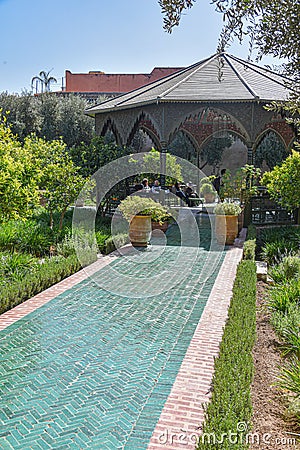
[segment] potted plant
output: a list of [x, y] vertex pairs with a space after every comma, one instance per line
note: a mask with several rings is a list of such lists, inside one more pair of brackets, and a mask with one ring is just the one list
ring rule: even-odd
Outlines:
[[251, 220], [251, 197], [257, 194], [259, 179], [261, 174], [261, 170], [252, 165], [246, 165], [237, 170], [234, 175], [228, 169], [223, 178], [220, 194], [221, 199], [228, 198], [232, 201], [239, 200], [240, 204], [243, 205], [243, 210], [240, 216], [240, 228], [243, 224], [247, 227]]
[[119, 209], [124, 217], [129, 223], [129, 237], [133, 246], [142, 247], [146, 247], [148, 244], [151, 236], [152, 226], [152, 220], [159, 223], [163, 223], [163, 218], [171, 216], [167, 212], [166, 208], [157, 202], [150, 198], [141, 197], [137, 195], [133, 195], [126, 198], [120, 202]]
[[159, 229], [164, 232], [167, 230], [169, 224], [172, 219], [172, 217], [170, 213], [168, 213], [167, 209], [158, 203], [156, 207], [152, 209], [151, 220], [152, 226], [152, 230]]
[[218, 243], [223, 244], [233, 244], [235, 239], [238, 234], [238, 217], [242, 210], [240, 206], [236, 203], [222, 202], [217, 205], [214, 210], [216, 217], [215, 224], [215, 228], [216, 236]]
[[206, 203], [211, 203], [215, 201], [215, 194], [216, 194], [215, 190], [213, 186], [210, 182], [206, 182], [202, 184], [200, 188], [200, 195], [204, 197]]

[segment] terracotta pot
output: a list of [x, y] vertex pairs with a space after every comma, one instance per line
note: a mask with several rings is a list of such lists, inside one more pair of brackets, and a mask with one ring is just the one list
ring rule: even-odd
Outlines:
[[147, 247], [151, 236], [152, 227], [151, 226], [151, 216], [135, 215], [131, 220], [129, 228], [129, 237], [131, 242], [133, 246], [140, 247]]
[[164, 222], [163, 224], [159, 224], [158, 222], [153, 222], [152, 220], [152, 230], [154, 230], [158, 229], [164, 232], [166, 232], [166, 231], [168, 227], [168, 222]]
[[216, 237], [219, 244], [223, 244], [230, 245], [234, 243], [234, 241], [238, 234], [238, 216], [228, 215], [216, 215], [215, 226]]

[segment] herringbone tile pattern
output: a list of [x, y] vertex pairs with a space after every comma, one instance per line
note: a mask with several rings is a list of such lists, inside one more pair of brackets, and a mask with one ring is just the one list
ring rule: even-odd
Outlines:
[[[103, 289], [95, 282], [84, 281], [1, 332], [0, 349], [0, 448], [17, 450], [42, 449], [146, 449], [154, 428], [174, 381], [213, 284], [215, 275], [202, 285], [199, 278], [203, 264], [208, 264], [207, 252], [204, 248], [199, 251], [194, 269], [189, 277], [164, 294], [146, 298], [118, 296]], [[164, 267], [176, 257], [179, 247], [168, 246], [161, 257], [148, 264], [146, 270], [151, 274]], [[120, 258], [112, 264], [117, 271], [143, 277], [143, 269], [138, 261]], [[102, 285], [111, 274], [107, 267], [97, 273]], [[189, 262], [189, 248], [181, 254], [182, 267]], [[217, 253], [211, 258], [219, 258]]]

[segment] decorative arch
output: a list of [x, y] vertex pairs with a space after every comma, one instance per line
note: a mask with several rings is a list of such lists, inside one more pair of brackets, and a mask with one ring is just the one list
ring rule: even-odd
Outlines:
[[278, 116], [273, 116], [271, 121], [267, 122], [262, 130], [258, 134], [255, 141], [259, 143], [261, 140], [261, 136], [265, 133], [272, 131], [278, 135], [281, 139], [285, 146], [288, 151], [295, 138], [295, 134], [291, 126], [287, 123], [285, 119], [281, 118], [278, 118]]
[[102, 128], [100, 132], [100, 135], [104, 137], [107, 132], [107, 131], [111, 131], [114, 135], [117, 143], [118, 145], [122, 145], [122, 141], [121, 136], [118, 129], [116, 124], [115, 123], [112, 118], [109, 117], [104, 123]]
[[154, 121], [148, 113], [142, 112], [141, 112], [137, 118], [128, 136], [127, 143], [127, 145], [130, 145], [135, 134], [138, 130], [138, 129], [142, 129], [152, 140], [157, 147], [159, 151], [161, 146], [160, 142], [159, 133], [157, 130], [157, 128], [154, 124]]
[[181, 129], [177, 131], [180, 132], [182, 132], [187, 138], [190, 142], [194, 148], [196, 153], [198, 153], [200, 149], [199, 150], [199, 146], [195, 138], [194, 137], [188, 130], [184, 129]]
[[271, 132], [275, 134], [283, 144], [287, 151], [289, 150], [289, 148], [284, 139], [282, 135], [276, 129], [272, 128], [266, 128], [257, 136], [253, 145], [253, 152], [255, 153], [258, 147], [265, 137]]
[[204, 107], [199, 112], [191, 114], [182, 121], [173, 131], [170, 136], [171, 140], [178, 131], [183, 131], [193, 137], [193, 141], [197, 143], [197, 148], [200, 149], [206, 141], [221, 132], [228, 132], [237, 136], [244, 142], [248, 142], [250, 138], [247, 132], [241, 123], [230, 113], [225, 110], [218, 107]]
[[158, 150], [162, 149], [161, 148], [161, 145], [158, 132], [157, 131], [152, 122], [149, 118], [144, 118], [140, 123], [140, 128], [150, 137], [157, 149]]

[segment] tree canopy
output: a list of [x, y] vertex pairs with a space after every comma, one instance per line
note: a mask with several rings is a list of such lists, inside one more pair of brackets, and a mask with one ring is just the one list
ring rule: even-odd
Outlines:
[[[299, 0], [211, 0], [216, 7], [216, 11], [223, 14], [224, 26], [220, 38], [219, 50], [224, 50], [226, 46], [230, 45], [232, 39], [236, 38], [241, 42], [247, 35], [250, 40], [250, 50], [253, 48], [258, 51], [258, 57], [266, 55], [287, 59], [287, 61], [284, 65], [286, 73], [293, 76], [293, 78], [300, 79], [300, 44], [299, 35], [300, 5]], [[183, 11], [192, 7], [195, 0], [158, 0], [164, 17], [164, 29], [168, 32], [172, 32], [172, 29], [179, 24]]]
[[[293, 150], [292, 153], [281, 165], [275, 166], [271, 172], [267, 172], [263, 175], [262, 182], [267, 188], [270, 196], [284, 206], [290, 209], [299, 208], [300, 206], [300, 198], [299, 194], [300, 190], [300, 152]], [[299, 146], [297, 146], [299, 151], [300, 150]]]

